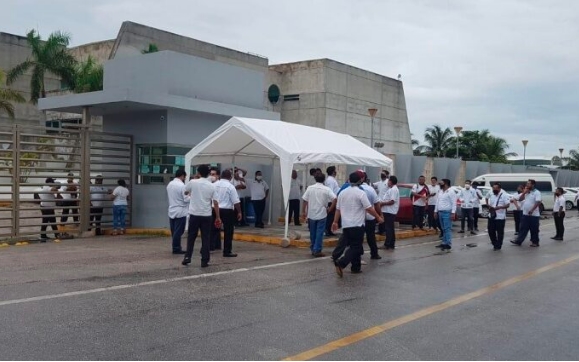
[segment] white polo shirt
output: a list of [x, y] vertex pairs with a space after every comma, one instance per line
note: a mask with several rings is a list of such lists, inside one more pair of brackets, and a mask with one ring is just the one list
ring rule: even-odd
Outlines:
[[189, 214], [197, 216], [212, 216], [212, 211], [213, 201], [218, 199], [217, 197], [214, 184], [207, 178], [201, 178], [189, 181], [185, 187], [185, 191], [190, 192]]
[[300, 180], [291, 178], [289, 200], [293, 200], [298, 199], [299, 201], [301, 194], [301, 190], [299, 189], [303, 186]]
[[429, 185], [428, 187], [430, 195], [432, 195], [428, 197], [428, 205], [431, 206], [435, 206], [438, 195], [440, 191], [440, 186], [438, 185]]
[[559, 212], [560, 208], [563, 207], [563, 212], [565, 212], [565, 208], [566, 200], [564, 196], [562, 195], [560, 196], [555, 198], [555, 204], [554, 202], [553, 212]]
[[[511, 196], [507, 193], [505, 191], [501, 190], [498, 196], [491, 192], [491, 197], [490, 195], [488, 206], [496, 208], [497, 207], [502, 207], [510, 205]], [[496, 220], [506, 220], [507, 209], [501, 209], [496, 211]]]
[[[531, 193], [525, 195], [525, 200], [524, 198], [522, 207], [523, 211], [523, 215], [528, 215], [528, 214], [535, 205], [537, 202], [541, 202], [542, 201], [541, 192], [535, 189], [534, 190], [530, 192]], [[536, 207], [531, 216], [538, 217], [540, 217], [540, 207]]]
[[313, 220], [321, 220], [327, 217], [327, 205], [332, 202], [336, 197], [336, 196], [329, 187], [326, 186], [321, 183], [317, 183], [308, 187], [302, 198], [308, 202], [308, 207], [307, 218]]
[[[362, 189], [366, 194], [370, 203], [374, 206], [378, 201], [378, 196], [375, 190], [370, 186], [364, 183], [360, 186]], [[376, 220], [374, 219], [376, 218], [368, 213], [366, 213], [366, 217], [365, 215], [366, 220]]]
[[377, 189], [377, 193], [379, 197], [385, 193], [387, 191], [388, 187], [388, 179], [386, 179], [386, 180], [373, 183], [373, 186]]
[[189, 197], [184, 194], [185, 190], [185, 185], [183, 181], [178, 178], [174, 178], [167, 186], [168, 203], [169, 203], [168, 211], [168, 215], [170, 219], [182, 218], [187, 216], [188, 209], [189, 203]]
[[220, 209], [227, 209], [234, 210], [234, 205], [240, 203], [240, 200], [237, 191], [233, 185], [229, 180], [224, 180], [222, 179], [214, 183], [216, 191], [217, 199]]
[[385, 213], [397, 215], [399, 210], [400, 202], [400, 197], [399, 190], [397, 185], [393, 185], [393, 187], [388, 189], [380, 201], [385, 202], [394, 200], [395, 202], [390, 205], [386, 205], [382, 206], [381, 211]]
[[460, 194], [461, 208], [466, 209], [472, 209], [474, 206], [474, 201], [476, 198], [476, 192], [471, 186], [471, 188], [467, 190], [466, 188], [461, 190]]
[[[478, 189], [474, 189], [475, 191], [475, 196], [473, 200], [473, 208], [474, 208], [478, 209], [480, 206], [480, 201], [482, 198], [482, 192]], [[480, 200], [479, 198], [480, 195]]]
[[236, 180], [234, 177], [231, 181], [231, 183], [236, 189], [238, 196], [240, 199], [245, 197], [247, 194], [247, 188], [243, 189], [237, 189], [237, 186], [241, 185], [246, 186], [246, 182], [241, 180]]
[[341, 216], [342, 228], [359, 227], [364, 226], [365, 222], [366, 209], [373, 207], [365, 193], [362, 189], [355, 187], [348, 187], [342, 191], [338, 197], [337, 209], [340, 210]]
[[253, 179], [248, 183], [248, 187], [250, 191], [251, 200], [260, 200], [265, 199], [266, 195], [266, 191], [270, 189], [269, 188], [266, 182], [262, 180], [260, 181]]
[[340, 187], [338, 183], [334, 177], [333, 176], [329, 176], [326, 178], [325, 185], [328, 187], [337, 195], [340, 189]]
[[456, 212], [457, 204], [457, 194], [451, 189], [449, 188], [445, 191], [441, 190], [438, 196], [436, 205], [435, 212], [444, 211], [448, 211], [455, 215]]
[[[422, 186], [418, 184], [414, 184], [412, 188], [412, 192], [416, 194], [420, 194], [424, 192], [425, 187], [427, 191], [428, 189], [426, 185], [424, 185]], [[414, 206], [424, 206], [426, 205], [426, 201], [425, 200], [421, 198], [415, 199], [416, 196], [413, 195], [412, 198], [414, 200], [413, 203]]]

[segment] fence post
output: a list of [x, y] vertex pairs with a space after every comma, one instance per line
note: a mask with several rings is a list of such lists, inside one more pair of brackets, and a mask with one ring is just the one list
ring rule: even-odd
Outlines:
[[90, 201], [91, 197], [90, 192], [90, 141], [90, 129], [88, 125], [83, 124], [80, 129], [81, 151], [81, 175], [80, 179], [81, 185], [80, 196], [81, 194], [80, 205], [80, 226], [79, 233], [81, 237], [87, 232], [90, 226]]
[[15, 239], [20, 237], [20, 219], [19, 215], [20, 209], [20, 133], [18, 125], [14, 125], [13, 128], [12, 151], [12, 219], [13, 223], [12, 230], [12, 235]]

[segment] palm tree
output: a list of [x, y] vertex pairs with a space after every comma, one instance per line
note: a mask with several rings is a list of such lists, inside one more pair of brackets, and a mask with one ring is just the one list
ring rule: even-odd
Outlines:
[[570, 150], [567, 165], [563, 168], [574, 170], [579, 170], [579, 151], [572, 149], [574, 150]]
[[75, 77], [74, 92], [79, 93], [98, 91], [103, 89], [103, 66], [97, 63], [90, 55], [86, 61], [78, 64], [75, 70]]
[[433, 156], [440, 157], [451, 147], [453, 138], [452, 136], [453, 132], [448, 127], [444, 129], [438, 125], [433, 125], [435, 126], [427, 128], [425, 132], [424, 137], [426, 144], [418, 147], [417, 148], [418, 151], [427, 155], [433, 157]]
[[509, 148], [509, 145], [505, 139], [497, 137], [491, 135], [487, 135], [484, 139], [481, 140], [480, 150], [481, 152], [477, 155], [479, 160], [488, 162], [497, 163], [508, 163], [508, 157], [518, 156], [513, 152], [506, 153]]
[[[0, 112], [4, 112], [7, 113], [9, 118], [14, 119], [15, 116], [14, 111], [14, 106], [11, 102], [18, 103], [25, 103], [25, 98], [18, 92], [10, 89], [4, 88], [0, 88]], [[0, 69], [0, 85], [4, 84], [5, 75], [4, 71]]]
[[421, 155], [421, 153], [419, 149], [420, 143], [418, 139], [413, 138], [413, 134], [411, 132], [411, 146], [413, 151], [413, 155], [417, 156]]
[[149, 43], [148, 48], [141, 51], [143, 55], [144, 54], [148, 54], [158, 52], [159, 50], [156, 44], [152, 43]]
[[31, 30], [27, 35], [27, 42], [31, 49], [32, 55], [27, 59], [10, 70], [7, 75], [7, 84], [10, 85], [14, 82], [30, 69], [32, 70], [30, 84], [31, 102], [36, 104], [39, 98], [46, 98], [45, 76], [47, 72], [51, 73], [61, 78], [64, 83], [68, 85], [74, 85], [74, 70], [76, 63], [75, 59], [67, 50], [70, 40], [70, 35], [59, 31], [52, 33], [46, 41], [42, 41], [41, 37], [35, 30]]

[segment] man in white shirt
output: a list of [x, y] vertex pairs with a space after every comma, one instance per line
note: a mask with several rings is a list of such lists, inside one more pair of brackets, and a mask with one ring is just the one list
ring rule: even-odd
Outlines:
[[200, 178], [191, 180], [185, 187], [185, 194], [190, 195], [189, 212], [189, 222], [187, 242], [187, 250], [182, 265], [190, 265], [193, 252], [194, 244], [200, 230], [201, 232], [202, 243], [201, 252], [201, 267], [208, 267], [210, 258], [210, 241], [212, 222], [212, 209], [216, 214], [216, 226], [221, 226], [221, 221], [215, 188], [208, 178], [209, 176], [209, 166], [205, 165], [201, 165], [196, 169]]
[[413, 203], [413, 216], [412, 229], [418, 228], [423, 229], [424, 218], [427, 199], [428, 197], [428, 188], [425, 184], [425, 176], [420, 176], [418, 180], [418, 184], [414, 184], [412, 188], [411, 192]]
[[[67, 175], [67, 179], [66, 184], [61, 187], [59, 193], [63, 199], [60, 202], [61, 206], [63, 206], [60, 223], [64, 227], [68, 220], [68, 215], [72, 213], [73, 221], [77, 224], [79, 220], [78, 197], [78, 184], [74, 180], [74, 175], [71, 171]], [[63, 235], [68, 233], [64, 232], [63, 231]]]
[[[337, 172], [335, 166], [331, 166], [326, 169], [327, 175], [325, 182], [325, 185], [330, 188], [335, 195], [339, 195], [338, 194], [340, 190], [340, 187], [336, 179]], [[332, 224], [335, 214], [335, 210], [328, 213], [326, 228], [325, 232], [326, 236], [335, 236], [331, 228]]]
[[103, 176], [98, 174], [95, 178], [95, 185], [90, 187], [91, 199], [91, 203], [90, 216], [91, 226], [94, 222], [95, 231], [95, 235], [102, 235], [101, 228], [101, 221], [103, 213], [104, 200], [108, 197], [107, 196], [111, 191], [105, 187], [102, 186], [103, 182]]
[[[378, 252], [378, 249], [376, 241], [376, 226], [377, 222], [375, 217], [367, 213], [366, 212], [365, 229], [366, 240], [370, 249], [371, 259], [376, 260], [382, 259]], [[379, 206], [378, 195], [372, 186], [371, 186], [366, 183], [367, 177], [367, 173], [361, 170], [357, 172], [359, 172], [363, 175], [362, 179], [362, 183], [360, 186], [365, 193], [368, 199], [375, 209], [378, 214], [381, 215], [380, 204]]]
[[440, 190], [440, 186], [438, 184], [438, 179], [434, 175], [431, 179], [431, 185], [428, 186], [429, 193], [428, 202], [428, 217], [429, 229], [434, 229], [435, 231], [439, 229], [439, 225], [438, 220], [434, 217], [437, 197]]
[[[325, 175], [321, 173], [315, 173], [316, 184], [309, 186], [303, 196], [303, 217], [307, 218], [310, 234], [310, 248], [311, 252], [314, 257], [322, 257], [326, 255], [322, 253], [324, 232], [328, 213], [328, 209], [334, 209], [336, 202], [336, 196], [328, 187], [324, 185]], [[332, 205], [328, 208], [328, 204]]]
[[510, 205], [510, 196], [501, 189], [501, 184], [497, 182], [492, 185], [492, 194], [489, 199], [488, 205], [489, 209], [488, 230], [489, 236], [495, 251], [501, 250], [503, 242], [507, 210]]
[[476, 182], [472, 182], [472, 188], [473, 188], [475, 192], [475, 196], [476, 196], [473, 203], [473, 228], [475, 232], [478, 232], [478, 224], [479, 214], [480, 202], [483, 198], [482, 192], [478, 189], [479, 184], [475, 181]]
[[172, 250], [173, 254], [185, 254], [185, 251], [182, 250], [181, 239], [185, 229], [188, 210], [190, 200], [189, 196], [185, 196], [185, 186], [186, 172], [181, 169], [177, 170], [174, 178], [167, 186], [168, 204], [168, 216], [170, 220], [170, 227], [172, 239]]
[[48, 239], [46, 231], [49, 224], [54, 232], [55, 239], [58, 239], [60, 236], [56, 222], [55, 212], [57, 195], [59, 195], [59, 186], [55, 184], [54, 179], [49, 177], [45, 181], [46, 185], [36, 190], [34, 197], [40, 200], [40, 204], [42, 217], [41, 236], [41, 242], [46, 242]]
[[241, 220], [236, 223], [236, 226], [241, 227], [249, 226], [245, 217], [245, 213], [247, 212], [247, 202], [251, 199], [247, 197], [247, 186], [245, 178], [247, 171], [236, 166], [233, 170], [233, 178], [231, 182], [236, 189], [240, 200], [240, 210], [242, 214]]
[[338, 197], [337, 208], [332, 226], [332, 231], [336, 231], [339, 226], [338, 224], [341, 218], [343, 234], [349, 247], [346, 251], [344, 256], [334, 261], [337, 274], [341, 277], [343, 276], [343, 270], [351, 263], [351, 271], [355, 274], [361, 272], [361, 256], [363, 253], [363, 246], [365, 215], [368, 213], [375, 217], [379, 224], [383, 222], [382, 216], [378, 214], [373, 206], [368, 199], [365, 192], [358, 187], [361, 183], [361, 177], [356, 171], [349, 176], [350, 186], [342, 191]]
[[564, 225], [565, 214], [566, 204], [566, 200], [564, 196], [565, 192], [563, 188], [558, 187], [555, 192], [555, 201], [553, 211], [553, 216], [556, 229], [556, 235], [550, 239], [559, 241], [563, 241], [564, 233], [565, 230]]
[[398, 181], [396, 176], [390, 176], [388, 183], [388, 189], [381, 199], [379, 201], [384, 219], [386, 237], [384, 246], [386, 250], [394, 251], [396, 239], [395, 236], [395, 227], [394, 229], [395, 220], [399, 210], [400, 202], [399, 190], [397, 186]]
[[310, 168], [307, 182], [306, 189], [311, 186], [316, 184], [315, 175], [317, 170], [315, 169], [317, 168]]
[[520, 198], [523, 193], [525, 186], [526, 185], [519, 185], [517, 189], [517, 193], [512, 195], [511, 199], [511, 203], [515, 206], [515, 210], [513, 210], [513, 215], [515, 226], [515, 235], [516, 237], [519, 233], [520, 229], [520, 223], [522, 218], [522, 214], [523, 212], [521, 208], [521, 202], [519, 202]]
[[[380, 176], [381, 180], [373, 184], [374, 188], [377, 190], [378, 198], [379, 199], [381, 199], [385, 194], [388, 189], [388, 187], [389, 179], [390, 175], [388, 170], [383, 170]], [[385, 228], [386, 222], [378, 225], [378, 234], [381, 235], [385, 235]]]
[[511, 243], [520, 246], [524, 241], [528, 233], [530, 232], [531, 247], [539, 247], [539, 234], [540, 212], [540, 206], [542, 202], [541, 193], [535, 187], [536, 181], [530, 178], [527, 183], [526, 187], [519, 199], [522, 204], [523, 215], [522, 216], [519, 234], [516, 240], [511, 240]]
[[464, 189], [461, 190], [459, 197], [461, 204], [461, 211], [462, 215], [461, 220], [461, 230], [457, 233], [465, 233], [465, 222], [466, 220], [468, 229], [472, 235], [477, 235], [473, 227], [473, 213], [474, 201], [477, 197], [476, 192], [471, 186], [471, 181], [466, 179]]
[[298, 178], [297, 170], [292, 170], [292, 177], [290, 185], [289, 202], [289, 220], [294, 219], [294, 226], [301, 226], [300, 219], [300, 203], [301, 193], [303, 188], [302, 183]]
[[[210, 244], [210, 252], [217, 250], [221, 250], [221, 231], [220, 227], [217, 227], [215, 222], [216, 220], [216, 215], [215, 211], [212, 211], [211, 233]], [[218, 168], [213, 166], [214, 167], [210, 167], [209, 181], [214, 184], [219, 180], [220, 172]]]
[[456, 194], [451, 188], [451, 181], [448, 179], [442, 179], [440, 184], [441, 190], [437, 198], [437, 202], [435, 210], [435, 217], [438, 218], [442, 229], [443, 235], [442, 244], [435, 246], [447, 251], [451, 250], [452, 244], [452, 220], [455, 220], [457, 198]]
[[242, 216], [242, 212], [240, 208], [240, 201], [236, 189], [231, 183], [232, 175], [231, 170], [227, 169], [221, 172], [221, 179], [214, 184], [216, 189], [217, 199], [219, 206], [219, 214], [223, 223], [224, 237], [223, 257], [237, 257], [237, 254], [232, 252], [232, 245], [236, 215], [237, 213], [237, 220], [241, 220]]
[[263, 179], [261, 171], [256, 171], [255, 175], [255, 179], [250, 181], [249, 186], [251, 196], [251, 200], [254, 208], [255, 214], [255, 228], [264, 228], [263, 217], [266, 205], [266, 200], [268, 196], [269, 192], [269, 187]]

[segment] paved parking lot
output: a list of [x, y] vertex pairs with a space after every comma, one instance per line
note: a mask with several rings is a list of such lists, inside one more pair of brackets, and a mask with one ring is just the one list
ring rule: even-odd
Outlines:
[[[486, 234], [456, 238], [452, 253], [440, 253], [434, 247], [438, 242], [437, 237], [403, 240], [394, 254], [381, 251], [383, 260], [368, 260], [361, 275], [345, 274], [343, 279], [338, 279], [329, 258], [311, 259], [308, 250], [239, 242], [234, 247], [240, 257], [227, 259], [213, 253], [210, 268], [201, 269], [198, 254], [189, 268], [180, 265], [181, 257], [171, 255], [169, 238], [131, 236], [84, 239], [0, 249], [0, 317], [2, 327], [1, 359], [202, 359], [281, 359], [286, 358], [331, 360], [440, 359], [448, 360], [499, 359], [578, 359], [579, 347], [575, 341], [579, 327], [579, 316], [576, 312], [577, 286], [579, 279], [579, 219], [574, 214], [566, 220], [566, 242], [549, 240], [553, 233], [552, 220], [542, 220], [540, 249], [506, 245], [501, 252], [493, 252]], [[509, 220], [506, 243], [513, 233]]]

